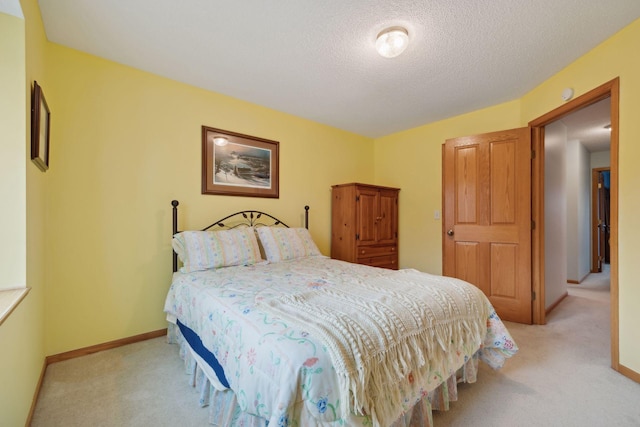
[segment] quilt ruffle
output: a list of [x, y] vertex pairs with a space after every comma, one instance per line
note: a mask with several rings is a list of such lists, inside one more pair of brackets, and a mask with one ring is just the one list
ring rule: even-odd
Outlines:
[[[182, 336], [179, 329], [175, 324], [169, 323], [167, 339], [168, 343], [178, 345], [180, 358], [184, 361], [185, 371], [188, 383], [198, 391], [200, 406], [209, 410], [209, 424], [218, 427], [267, 427], [267, 420], [252, 415], [242, 411], [236, 396], [232, 390], [218, 390], [197, 363], [186, 341]], [[450, 402], [458, 401], [458, 384], [463, 382], [468, 383], [476, 383], [480, 351], [467, 360], [462, 367], [452, 374], [440, 385], [420, 398], [415, 405], [395, 420], [389, 427], [433, 427], [432, 411], [447, 411], [450, 407]], [[333, 427], [339, 425], [347, 425], [357, 427], [371, 427], [370, 418], [351, 414], [347, 420], [325, 423], [320, 421], [307, 411], [304, 402], [299, 402], [291, 413], [293, 419], [282, 420], [281, 426], [293, 425], [315, 427]]]

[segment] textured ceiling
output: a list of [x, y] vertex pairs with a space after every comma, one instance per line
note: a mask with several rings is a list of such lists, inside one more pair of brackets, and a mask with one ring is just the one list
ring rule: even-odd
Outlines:
[[[520, 97], [610, 36], [640, 16], [640, 0], [467, 0], [463, 1], [413, 0], [366, 1], [362, 0], [251, 0], [233, 1], [211, 0], [39, 0], [47, 36], [50, 41], [179, 81], [367, 136], [378, 137]], [[374, 51], [375, 37], [380, 30], [393, 25], [402, 25], [408, 29], [411, 44], [403, 54], [393, 59], [382, 58]]]

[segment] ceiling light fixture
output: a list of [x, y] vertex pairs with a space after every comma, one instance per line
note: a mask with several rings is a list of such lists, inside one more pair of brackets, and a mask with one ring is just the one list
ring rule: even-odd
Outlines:
[[378, 34], [376, 42], [376, 49], [380, 55], [386, 58], [392, 58], [401, 54], [406, 48], [408, 44], [408, 33], [405, 28], [396, 26], [385, 29]]
[[213, 138], [214, 145], [223, 146], [227, 145], [229, 141], [228, 140], [226, 137], [218, 136], [217, 136]]

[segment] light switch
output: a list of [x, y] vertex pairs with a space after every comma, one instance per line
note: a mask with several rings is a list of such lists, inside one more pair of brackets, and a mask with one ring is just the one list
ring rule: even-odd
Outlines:
[[441, 214], [439, 210], [435, 210], [434, 213], [434, 219], [436, 220], [440, 220], [441, 216]]

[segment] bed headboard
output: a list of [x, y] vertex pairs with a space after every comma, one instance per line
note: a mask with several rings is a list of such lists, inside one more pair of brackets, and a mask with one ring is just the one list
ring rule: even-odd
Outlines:
[[[259, 226], [278, 226], [289, 227], [288, 225], [271, 215], [260, 211], [252, 210], [247, 210], [234, 213], [223, 218], [200, 230], [205, 231], [212, 228], [221, 229], [230, 229], [242, 226], [256, 227]], [[173, 207], [173, 219], [172, 236], [179, 233], [178, 226], [178, 210], [179, 200], [172, 200], [171, 204]], [[305, 212], [304, 225], [308, 230], [309, 220], [309, 205], [304, 206]], [[178, 268], [178, 258], [177, 253], [173, 250], [173, 271], [176, 272]]]

